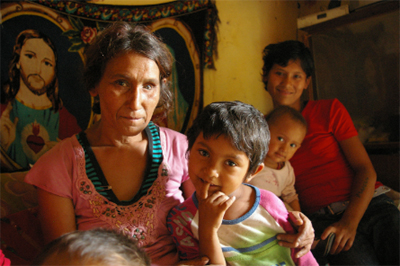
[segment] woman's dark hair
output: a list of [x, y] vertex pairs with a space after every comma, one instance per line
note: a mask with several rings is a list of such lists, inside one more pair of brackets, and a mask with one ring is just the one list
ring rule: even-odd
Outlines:
[[[98, 84], [103, 76], [106, 67], [109, 61], [119, 55], [130, 52], [134, 52], [144, 56], [154, 61], [158, 66], [160, 73], [160, 100], [157, 107], [161, 107], [168, 111], [172, 102], [172, 95], [169, 89], [169, 83], [168, 79], [172, 71], [173, 58], [167, 46], [147, 28], [142, 25], [136, 25], [125, 22], [115, 22], [99, 33], [93, 43], [89, 46], [85, 52], [85, 66], [83, 76], [86, 89], [89, 91], [95, 88]], [[166, 78], [166, 82], [162, 81]]]
[[263, 81], [265, 90], [267, 90], [267, 86], [268, 76], [270, 71], [274, 64], [281, 65], [279, 66], [286, 67], [290, 61], [299, 59], [301, 63], [301, 67], [306, 74], [307, 78], [313, 74], [314, 68], [314, 64], [313, 60], [312, 55], [309, 49], [301, 42], [293, 40], [288, 40], [290, 41], [286, 41], [266, 46], [263, 51], [263, 64], [262, 73]]
[[270, 134], [268, 126], [261, 112], [251, 105], [236, 101], [230, 101], [226, 102], [215, 102], [210, 104], [203, 109], [201, 113], [197, 116], [187, 134], [189, 144], [188, 149], [189, 153], [200, 133], [202, 133], [205, 139], [222, 136], [228, 138], [236, 149], [245, 153], [249, 159], [250, 163], [247, 175], [252, 174], [263, 161], [267, 153], [270, 140]]
[[142, 249], [138, 247], [137, 243], [133, 238], [111, 229], [99, 228], [85, 231], [74, 231], [66, 234], [54, 240], [48, 244], [39, 256], [34, 259], [32, 265], [49, 265], [45, 262], [53, 255], [62, 258], [68, 258], [71, 264], [75, 263], [81, 265], [94, 265], [115, 266], [113, 265], [126, 266], [131, 265], [146, 266], [150, 266], [150, 259]]

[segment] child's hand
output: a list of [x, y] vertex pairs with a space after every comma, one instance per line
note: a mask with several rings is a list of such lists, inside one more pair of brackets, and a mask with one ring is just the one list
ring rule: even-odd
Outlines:
[[209, 195], [208, 191], [211, 183], [204, 183], [200, 190], [195, 193], [198, 193], [199, 207], [199, 223], [202, 228], [207, 231], [211, 229], [214, 233], [219, 229], [226, 211], [233, 203], [235, 201], [235, 197], [230, 197], [220, 191], [217, 191]]

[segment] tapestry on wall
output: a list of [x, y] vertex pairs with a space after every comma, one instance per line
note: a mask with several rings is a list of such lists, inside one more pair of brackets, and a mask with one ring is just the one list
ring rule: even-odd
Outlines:
[[93, 100], [83, 86], [81, 78], [83, 66], [83, 50], [95, 37], [103, 29], [110, 23], [121, 21], [145, 24], [165, 42], [176, 59], [171, 79], [174, 96], [174, 106], [166, 118], [161, 119], [161, 114], [155, 114], [153, 120], [158, 124], [184, 133], [198, 113], [202, 105], [202, 68], [213, 68], [213, 52], [215, 55], [217, 12], [214, 4], [211, 0], [176, 1], [158, 5], [142, 6], [113, 6], [74, 1], [46, 0], [1, 2], [1, 109], [0, 128], [1, 138], [1, 172], [9, 172], [29, 169], [32, 164], [59, 141], [87, 128], [98, 118], [92, 110]]

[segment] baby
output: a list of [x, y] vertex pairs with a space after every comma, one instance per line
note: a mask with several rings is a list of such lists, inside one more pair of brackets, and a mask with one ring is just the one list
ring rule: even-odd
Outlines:
[[85, 231], [74, 231], [66, 234], [60, 237], [48, 244], [43, 252], [34, 260], [32, 265], [77, 265], [110, 266], [126, 266], [130, 265], [145, 266], [150, 266], [150, 261], [145, 252], [140, 249], [134, 239], [121, 233], [108, 229], [103, 229], [99, 228]]
[[241, 102], [215, 102], [205, 107], [195, 120], [192, 126], [188, 131], [189, 174], [196, 190], [191, 197], [170, 211], [167, 221], [168, 227], [173, 236], [181, 260], [191, 259], [201, 255], [208, 256], [210, 264], [225, 265], [277, 265], [318, 265], [311, 252], [298, 259], [294, 256], [295, 250], [278, 245], [276, 234], [295, 231], [288, 220], [289, 214], [281, 200], [271, 192], [246, 184], [263, 169], [263, 162], [268, 149], [270, 137], [267, 123], [261, 113], [252, 106]]
[[289, 161], [300, 146], [307, 132], [307, 123], [302, 115], [296, 110], [287, 106], [279, 106], [272, 111], [266, 118], [270, 130], [271, 138], [268, 152], [264, 161], [265, 168], [253, 178], [249, 183], [255, 186], [272, 192], [283, 200], [288, 210], [301, 211], [297, 193], [295, 189], [295, 176], [293, 168]]
[[[294, 109], [288, 106], [278, 106], [266, 116], [266, 120], [270, 129], [271, 139], [268, 152], [264, 161], [265, 167], [248, 183], [255, 186], [272, 192], [282, 199], [287, 209], [290, 210], [301, 211], [301, 209], [295, 187], [295, 176], [293, 168], [289, 161], [300, 146], [307, 132], [307, 123], [301, 113]], [[336, 234], [331, 233], [324, 241], [316, 238], [312, 246], [313, 254], [320, 256], [326, 256], [330, 250]]]

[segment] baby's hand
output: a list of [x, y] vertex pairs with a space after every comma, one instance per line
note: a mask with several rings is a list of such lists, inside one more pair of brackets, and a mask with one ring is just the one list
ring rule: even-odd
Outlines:
[[211, 183], [205, 183], [201, 190], [197, 192], [199, 201], [199, 224], [204, 228], [212, 229], [215, 233], [218, 230], [222, 222], [225, 213], [228, 208], [232, 205], [235, 200], [235, 197], [230, 197], [220, 191], [218, 191], [208, 196], [208, 190]]

